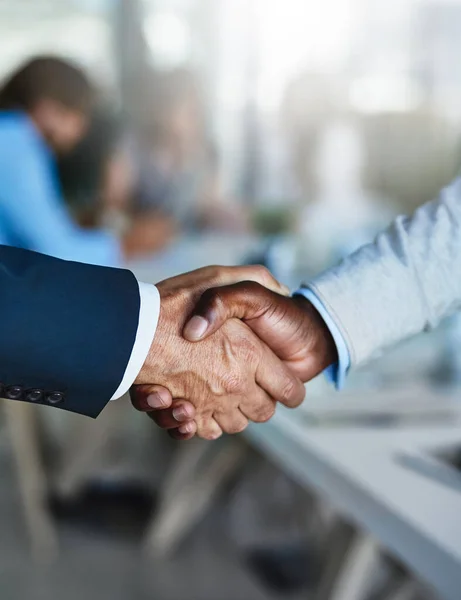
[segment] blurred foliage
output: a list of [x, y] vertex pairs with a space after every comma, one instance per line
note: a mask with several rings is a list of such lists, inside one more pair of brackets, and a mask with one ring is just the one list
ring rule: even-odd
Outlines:
[[287, 203], [285, 204], [280, 203], [274, 206], [257, 208], [251, 215], [251, 222], [254, 229], [258, 234], [268, 237], [277, 236], [292, 231], [294, 225], [296, 213], [292, 204]]

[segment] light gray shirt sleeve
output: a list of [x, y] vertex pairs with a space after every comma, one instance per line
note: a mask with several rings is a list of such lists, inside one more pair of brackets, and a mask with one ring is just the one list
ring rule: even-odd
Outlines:
[[351, 366], [356, 366], [379, 354], [385, 348], [407, 337], [436, 326], [442, 318], [451, 314], [461, 307], [461, 179], [457, 179], [441, 192], [438, 199], [422, 206], [410, 217], [399, 216], [387, 230], [377, 236], [374, 242], [363, 247], [340, 263], [337, 267], [330, 269], [312, 281], [308, 285], [327, 309], [343, 336], [350, 354]]

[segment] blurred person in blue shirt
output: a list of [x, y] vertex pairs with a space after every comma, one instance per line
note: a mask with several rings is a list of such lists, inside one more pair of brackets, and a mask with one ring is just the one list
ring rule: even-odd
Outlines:
[[[56, 166], [56, 158], [70, 152], [83, 138], [87, 132], [96, 97], [91, 84], [82, 71], [66, 61], [53, 57], [38, 57], [28, 62], [13, 73], [0, 91], [0, 244], [21, 247], [61, 258], [87, 263], [116, 266], [136, 249], [139, 232], [125, 231], [120, 241], [114, 234], [101, 230], [85, 230], [74, 223], [66, 207], [61, 193]], [[148, 238], [151, 234], [147, 231], [142, 234]]]
[[177, 223], [175, 219], [161, 210], [153, 210], [146, 214], [139, 214], [134, 209], [136, 188], [135, 167], [128, 158], [124, 145], [124, 138], [126, 126], [122, 117], [109, 106], [103, 105], [93, 111], [90, 124], [84, 137], [70, 152], [58, 157], [57, 168], [64, 198], [74, 219], [85, 228], [99, 228], [104, 225], [120, 232], [125, 232], [125, 252], [131, 255], [158, 252], [174, 238], [177, 228]]

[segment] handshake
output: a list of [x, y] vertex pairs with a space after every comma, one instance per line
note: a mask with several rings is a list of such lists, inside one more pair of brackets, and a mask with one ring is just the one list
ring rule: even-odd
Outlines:
[[326, 325], [312, 304], [302, 296], [288, 297], [288, 290], [277, 282], [264, 267], [208, 267], [166, 280], [157, 285], [161, 300], [160, 315], [155, 337], [146, 360], [131, 391], [132, 402], [137, 409], [144, 411], [161, 427], [168, 430], [175, 439], [189, 439], [196, 434], [205, 439], [215, 439], [224, 433], [242, 432], [250, 422], [265, 422], [273, 416], [278, 401], [290, 408], [299, 407], [305, 396], [303, 383], [311, 379], [337, 360], [335, 343]]

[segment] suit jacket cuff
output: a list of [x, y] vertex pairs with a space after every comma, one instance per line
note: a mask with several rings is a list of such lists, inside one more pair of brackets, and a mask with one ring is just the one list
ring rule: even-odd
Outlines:
[[139, 321], [135, 341], [122, 381], [110, 400], [116, 400], [125, 394], [133, 384], [139, 373], [146, 359], [155, 335], [160, 311], [160, 298], [158, 290], [154, 285], [138, 282], [139, 287], [140, 303]]

